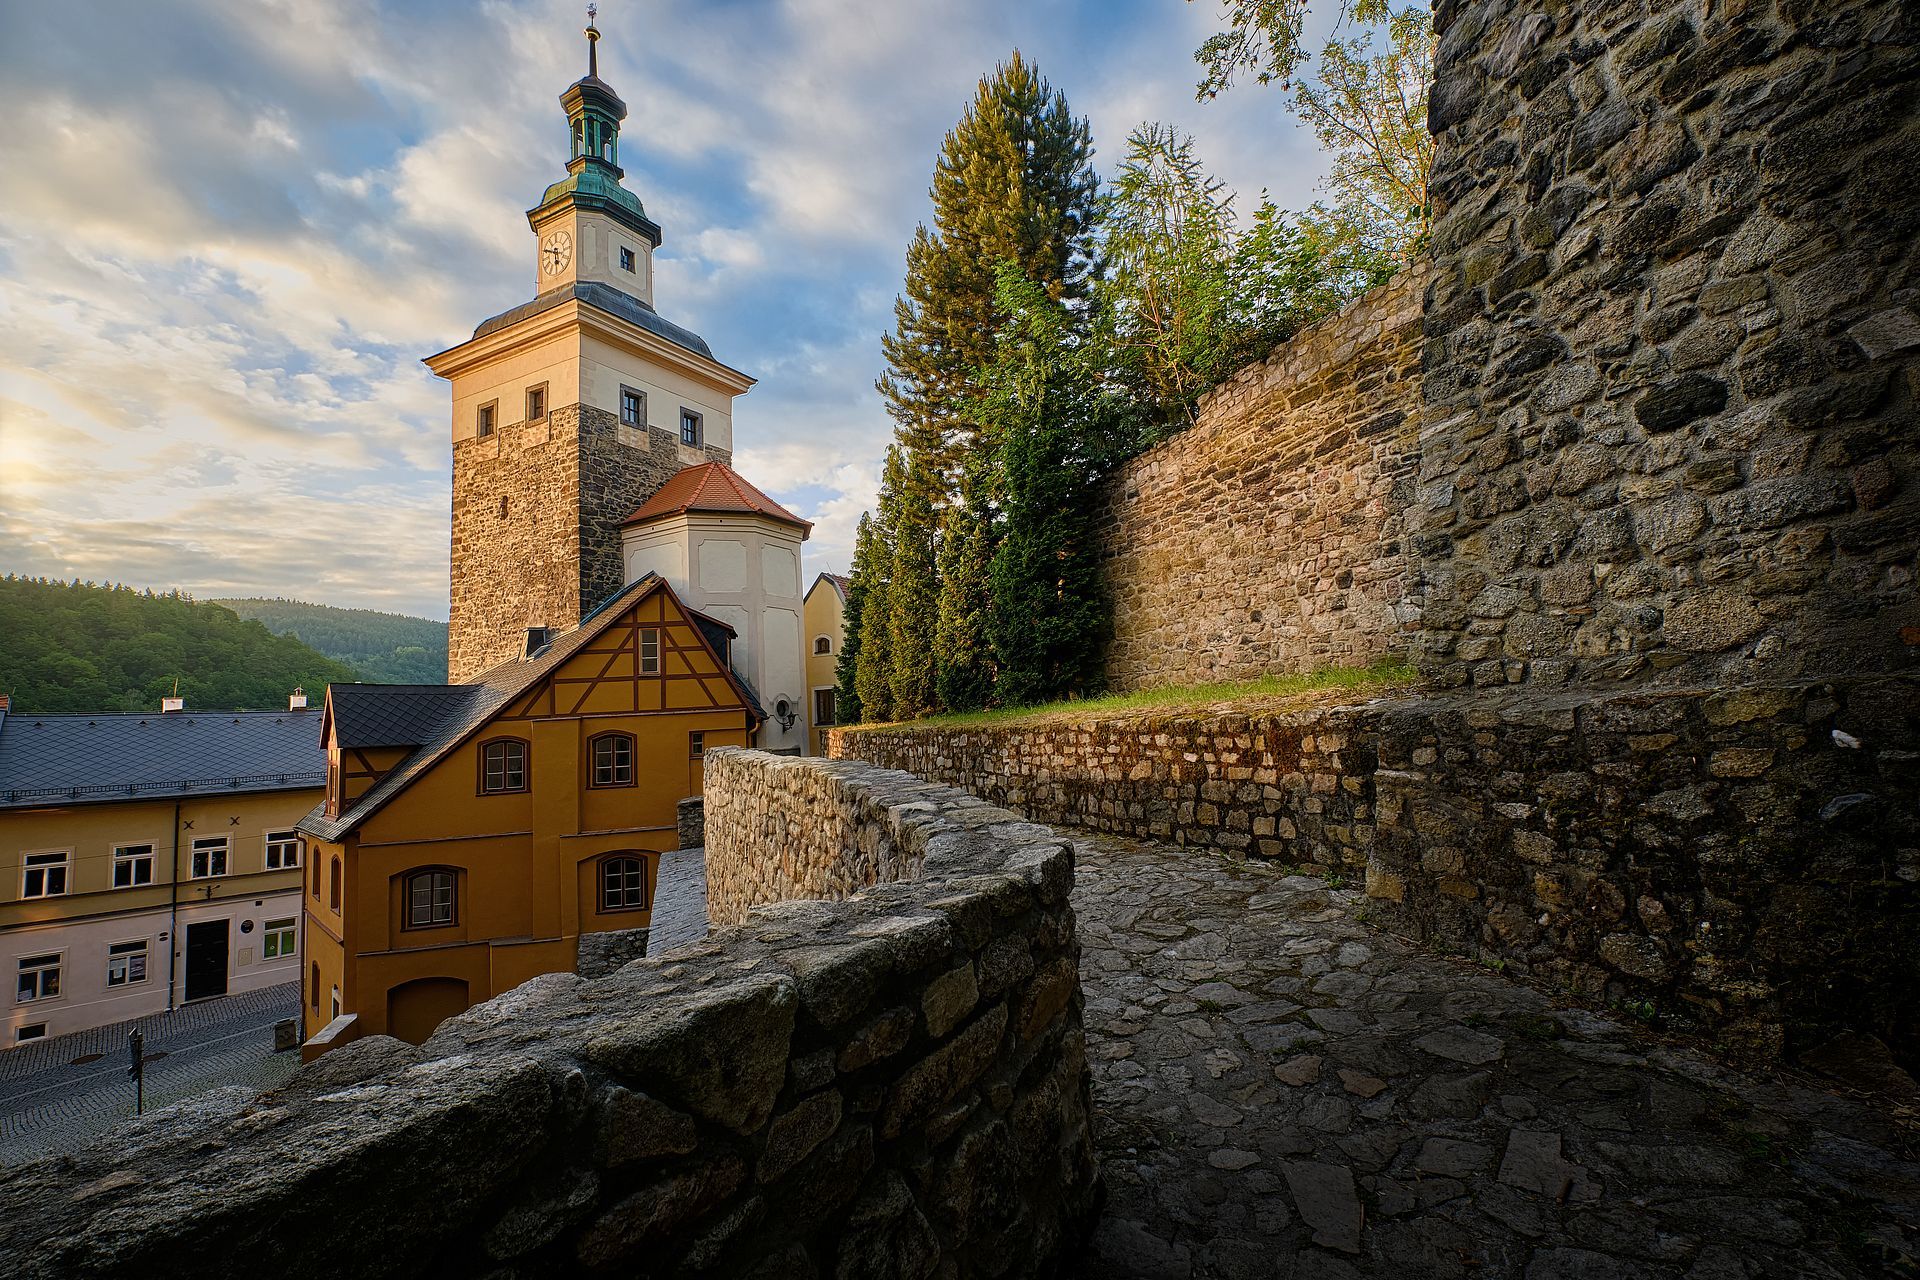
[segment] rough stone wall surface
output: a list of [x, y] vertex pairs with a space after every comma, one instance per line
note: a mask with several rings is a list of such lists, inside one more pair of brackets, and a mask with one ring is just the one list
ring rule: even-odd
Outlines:
[[1101, 499], [1107, 511], [1105, 570], [1114, 601], [1114, 638], [1107, 660], [1108, 681], [1117, 688], [1236, 679], [1329, 665], [1361, 665], [1408, 650], [1418, 611], [1403, 528], [1418, 465], [1420, 318], [1425, 272], [1403, 274], [1285, 344], [1207, 395], [1196, 424], [1133, 461], [1110, 481]]
[[1465, 691], [1287, 711], [1130, 715], [963, 729], [838, 729], [828, 749], [965, 788], [1035, 819], [1296, 863], [1365, 883], [1376, 914], [1403, 931], [1594, 997], [1651, 1001], [1722, 1039], [1770, 1052], [1812, 1045], [1839, 1026], [1879, 1035], [1908, 1061], [1920, 1061], [1920, 680], [1891, 677], [1698, 693], [1651, 691], [1598, 695]]
[[[716, 821], [731, 830], [766, 826], [756, 808], [817, 792], [889, 826], [892, 841], [924, 850], [924, 879], [880, 885], [846, 901], [779, 903], [703, 942], [594, 980], [546, 974], [448, 1021], [421, 1048], [373, 1036], [327, 1054], [266, 1095], [235, 1089], [148, 1114], [98, 1146], [0, 1172], [0, 1253], [16, 1277], [257, 1277], [263, 1258], [290, 1277], [657, 1275], [885, 1277], [1047, 1275], [1077, 1246], [1096, 1195], [1068, 843], [951, 789], [866, 766], [726, 752], [714, 755]], [[834, 839], [838, 825], [786, 828], [796, 841]]]
[[1420, 491], [1407, 516], [1425, 595], [1421, 666], [1444, 684], [1599, 682], [1714, 684], [1913, 668], [1920, 659], [1920, 483], [1914, 392], [1920, 385], [1920, 200], [1920, 11], [1908, 0], [1621, 0], [1579, 5], [1439, 0], [1440, 41], [1429, 121], [1437, 136], [1432, 278], [1426, 303]]
[[597, 931], [582, 934], [578, 937], [575, 971], [580, 977], [592, 979], [606, 976], [630, 962], [645, 956], [649, 949], [649, 930], [645, 928]]
[[[521, 654], [528, 626], [571, 627], [590, 606], [623, 586], [619, 524], [692, 456], [671, 432], [652, 427], [644, 433], [621, 426], [613, 413], [579, 403], [554, 407], [545, 419], [507, 424], [486, 439], [461, 439], [453, 444], [452, 530], [450, 580], [449, 677], [456, 683]], [[729, 451], [705, 447], [701, 457], [730, 461]]]
[[690, 849], [704, 846], [704, 799], [700, 795], [681, 799], [676, 806], [676, 832], [680, 849]]
[[650, 923], [649, 954], [660, 954], [705, 938], [709, 932], [703, 848], [684, 847], [662, 855]]

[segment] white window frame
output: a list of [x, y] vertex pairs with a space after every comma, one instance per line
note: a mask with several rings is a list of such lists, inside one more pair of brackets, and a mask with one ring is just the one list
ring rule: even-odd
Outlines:
[[[199, 880], [223, 878], [231, 874], [232, 839], [229, 835], [196, 837], [192, 842], [190, 852], [190, 879]], [[220, 858], [220, 870], [212, 870], [213, 862], [212, 855], [217, 841]], [[200, 871], [200, 857], [203, 852], [209, 855], [207, 861], [208, 871]]]
[[645, 675], [655, 675], [661, 672], [660, 660], [662, 645], [662, 636], [661, 629], [657, 627], [642, 627], [639, 634], [638, 649], [639, 673]]
[[16, 1028], [15, 1045], [47, 1039], [47, 1023], [25, 1024]]
[[[266, 870], [298, 869], [303, 863], [301, 852], [301, 839], [298, 832], [292, 829], [267, 830], [264, 835], [264, 865]], [[281, 861], [275, 862], [276, 846], [283, 857]], [[286, 860], [286, 846], [291, 846], [291, 860]]]
[[[150, 939], [140, 939], [111, 943], [107, 950], [106, 987], [111, 988], [133, 986], [145, 983], [149, 979]], [[116, 963], [120, 966], [122, 976], [116, 981], [115, 974]], [[138, 961], [138, 976], [133, 976], [136, 957]]]
[[[20, 895], [22, 900], [35, 900], [66, 896], [72, 894], [73, 850], [69, 848], [28, 851], [23, 852]], [[37, 874], [40, 887], [38, 892], [33, 891], [28, 888]], [[47, 888], [57, 871], [58, 889]]]
[[[110, 864], [110, 886], [115, 889], [149, 887], [153, 884], [156, 871], [156, 851], [153, 841], [128, 841], [116, 843], [112, 846]], [[136, 868], [142, 863], [146, 864], [146, 879], [140, 879], [130, 870], [128, 883], [121, 884], [120, 873], [122, 867]]]
[[297, 952], [297, 916], [265, 921], [262, 927], [262, 952], [263, 960], [292, 958]]
[[[814, 637], [814, 646], [811, 656], [833, 656], [832, 639], [830, 635], [821, 634]], [[826, 647], [822, 648], [822, 641]]]
[[[60, 999], [63, 993], [61, 980], [65, 962], [65, 950], [19, 957], [16, 964], [15, 1003], [19, 1005], [44, 1003]], [[31, 972], [36, 973], [35, 987], [41, 994], [25, 998], [20, 995], [19, 979], [29, 972], [29, 963], [50, 959], [51, 964], [35, 964]], [[44, 977], [48, 972], [53, 975], [52, 992], [46, 992]]]

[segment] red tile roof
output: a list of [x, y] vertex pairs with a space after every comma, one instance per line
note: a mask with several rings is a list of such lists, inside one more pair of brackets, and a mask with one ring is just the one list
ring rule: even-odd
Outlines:
[[624, 523], [628, 525], [689, 512], [727, 512], [756, 514], [810, 531], [812, 524], [798, 517], [767, 496], [723, 463], [715, 461], [685, 468], [675, 474], [650, 498], [631, 514]]

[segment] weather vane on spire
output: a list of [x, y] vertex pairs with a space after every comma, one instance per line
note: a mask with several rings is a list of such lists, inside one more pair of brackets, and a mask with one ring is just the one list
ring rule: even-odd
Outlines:
[[589, 42], [589, 76], [597, 76], [597, 41], [600, 34], [594, 24], [597, 18], [597, 4], [589, 3], [587, 9], [589, 23], [584, 32]]

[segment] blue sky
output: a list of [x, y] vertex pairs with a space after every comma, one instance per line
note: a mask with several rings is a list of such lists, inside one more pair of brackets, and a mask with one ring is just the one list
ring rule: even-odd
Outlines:
[[[203, 595], [264, 594], [445, 617], [449, 463], [447, 389], [418, 363], [533, 292], [527, 209], [563, 170], [567, 134], [556, 96], [584, 70], [583, 7], [571, 3], [333, 0], [111, 0], [102, 4], [0, 6], [0, 508], [0, 571], [121, 581]], [[1214, 0], [604, 0], [601, 72], [630, 104], [620, 152], [630, 186], [666, 232], [656, 271], [656, 305], [760, 383], [735, 405], [736, 467], [816, 523], [808, 568], [845, 570], [856, 517], [870, 504], [890, 426], [873, 388], [909, 236], [924, 217], [933, 155], [985, 71], [1017, 45], [1090, 120], [1104, 172], [1135, 122], [1164, 119], [1194, 134], [1204, 160], [1250, 205], [1263, 187], [1290, 208], [1312, 201], [1324, 163], [1276, 89], [1250, 85], [1197, 105], [1192, 51], [1218, 21]]]

